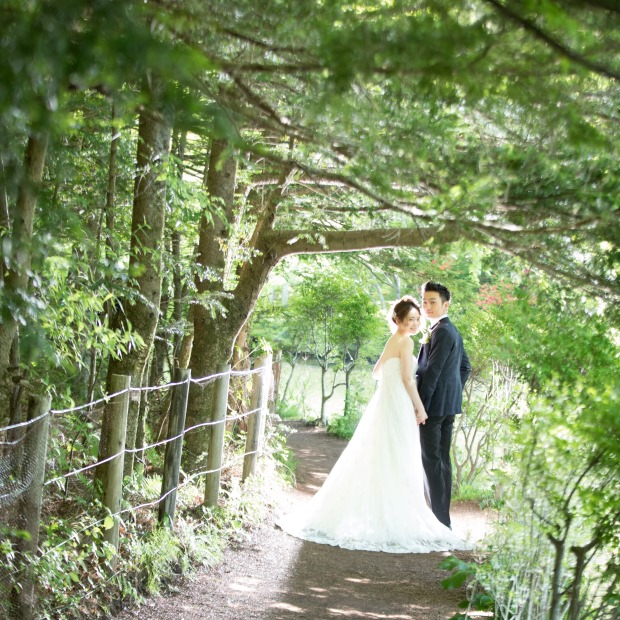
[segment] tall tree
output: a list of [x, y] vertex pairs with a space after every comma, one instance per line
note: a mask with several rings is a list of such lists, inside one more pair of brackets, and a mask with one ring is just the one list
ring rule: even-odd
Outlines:
[[[133, 93], [138, 77], [153, 71], [171, 86], [164, 98], [183, 111], [187, 128], [200, 138], [189, 148], [187, 174], [205, 155], [204, 143], [227, 143], [208, 170], [232, 198], [218, 203], [219, 192], [208, 190], [220, 216], [204, 221], [199, 242], [198, 304], [194, 304], [196, 336], [201, 340], [191, 362], [195, 374], [207, 374], [231, 358], [232, 346], [273, 266], [290, 254], [351, 251], [404, 245], [423, 247], [464, 239], [522, 257], [559, 278], [568, 279], [611, 301], [618, 297], [618, 126], [617, 119], [619, 15], [611, 3], [563, 0], [514, 8], [501, 1], [416, 0], [389, 4], [298, 1], [283, 13], [279, 0], [221, 2], [126, 3], [120, 12], [114, 2], [71, 0], [60, 7], [48, 0], [12, 6], [0, 43], [11, 63], [0, 66], [0, 106], [4, 133], [24, 135], [19, 118], [39, 119], [65, 101], [67, 91], [91, 88], [104, 92]], [[253, 228], [231, 264], [225, 233], [240, 225]], [[190, 401], [190, 420], [203, 421], [208, 407], [194, 388]], [[235, 180], [223, 171], [235, 164], [241, 191], [234, 197]], [[40, 62], [32, 62], [33, 51], [15, 42], [30, 41]], [[31, 80], [22, 80], [19, 67], [27, 67]], [[210, 282], [209, 270], [227, 283]], [[52, 115], [58, 129], [66, 117]], [[191, 451], [199, 455], [205, 445], [194, 445]]]
[[[218, 210], [212, 221], [205, 215], [201, 218], [197, 259], [199, 270], [196, 276], [196, 288], [199, 296], [224, 294], [224, 272], [226, 264], [225, 244], [230, 232], [236, 184], [237, 162], [226, 140], [219, 139], [212, 142], [206, 178], [206, 188], [209, 197]], [[203, 377], [216, 371], [218, 365], [227, 362], [232, 357], [232, 346], [242, 326], [233, 323], [234, 319], [226, 314], [221, 318], [215, 315], [207, 303], [198, 303], [194, 309], [193, 330], [194, 334], [190, 366], [195, 377]], [[212, 384], [205, 385], [193, 384], [190, 390], [186, 422], [188, 427], [207, 421], [210, 415], [211, 401], [214, 393]], [[209, 427], [192, 431], [186, 438], [186, 459], [198, 458], [206, 449]]]
[[[162, 248], [166, 203], [166, 172], [170, 147], [171, 121], [161, 102], [163, 85], [160, 79], [151, 77], [145, 85], [150, 105], [140, 114], [136, 173], [133, 208], [129, 265], [130, 289], [127, 296], [118, 305], [114, 319], [119, 329], [131, 329], [139, 338], [127, 352], [119, 358], [109, 360], [107, 384], [108, 392], [112, 374], [130, 375], [132, 387], [142, 387], [143, 377], [159, 318], [162, 278]], [[131, 398], [128, 416], [126, 444], [128, 448], [135, 448], [140, 408], [140, 392], [135, 392], [139, 396]], [[126, 471], [131, 472], [134, 460], [130, 457], [127, 461]], [[102, 436], [108, 432], [104, 427]]]
[[[4, 384], [0, 392], [5, 398], [0, 399], [1, 404], [6, 406], [9, 392], [7, 372], [10, 364], [11, 350], [17, 337], [18, 324], [24, 322], [27, 314], [25, 299], [30, 281], [32, 254], [32, 237], [36, 203], [38, 189], [42, 179], [48, 140], [47, 133], [38, 134], [34, 133], [28, 139], [25, 156], [24, 175], [19, 185], [19, 191], [11, 223], [10, 242], [2, 244], [2, 253], [3, 263], [7, 270], [4, 276], [3, 289], [4, 300], [0, 328], [0, 381]], [[5, 411], [9, 408], [3, 407]]]

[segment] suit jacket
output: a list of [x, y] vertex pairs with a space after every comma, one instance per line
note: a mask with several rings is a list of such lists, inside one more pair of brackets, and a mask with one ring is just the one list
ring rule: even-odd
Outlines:
[[430, 340], [422, 346], [418, 356], [418, 368], [417, 373], [418, 391], [427, 413], [429, 416], [444, 416], [462, 413], [462, 395], [463, 387], [471, 372], [471, 366], [463, 345], [462, 337], [449, 318], [445, 317], [435, 324], [431, 330]]

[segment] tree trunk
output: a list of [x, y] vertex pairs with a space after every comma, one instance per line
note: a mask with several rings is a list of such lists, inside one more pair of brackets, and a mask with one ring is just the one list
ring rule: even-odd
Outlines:
[[[236, 288], [231, 292], [224, 291], [221, 277], [224, 272], [226, 259], [220, 240], [227, 237], [228, 224], [216, 217], [211, 226], [205, 217], [201, 223], [199, 246], [199, 264], [206, 268], [215, 269], [220, 278], [217, 282], [202, 280], [196, 282], [199, 293], [228, 293], [228, 297], [222, 297], [222, 304], [226, 309], [226, 317], [213, 317], [203, 304], [194, 304], [194, 340], [190, 365], [193, 377], [199, 377], [214, 373], [219, 366], [231, 362], [234, 342], [250, 315], [269, 274], [279, 259], [271, 247], [263, 244], [263, 238], [272, 228], [277, 204], [282, 194], [279, 185], [267, 200], [259, 217], [251, 243], [259, 252], [249, 261], [245, 262], [239, 270]], [[236, 173], [236, 164], [230, 156], [226, 156], [226, 144], [215, 140], [212, 147], [207, 182], [210, 197], [219, 197], [225, 206], [227, 221], [231, 223]], [[202, 387], [192, 383], [188, 404], [187, 427], [210, 420], [213, 392], [209, 385]], [[186, 436], [186, 461], [187, 465], [195, 464], [199, 456], [207, 450], [210, 434], [208, 430], [193, 431]]]
[[599, 542], [596, 537], [587, 544], [581, 547], [571, 546], [571, 551], [574, 555], [576, 559], [573, 571], [573, 579], [569, 589], [570, 599], [568, 615], [568, 620], [579, 620], [582, 616], [582, 612], [583, 604], [581, 600], [581, 589], [587, 563], [587, 555], [593, 548], [597, 546]]
[[[223, 217], [214, 216], [212, 223], [206, 215], [201, 218], [198, 248], [198, 265], [204, 271], [214, 272], [215, 278], [197, 276], [196, 285], [199, 295], [206, 295], [223, 291], [223, 277], [226, 259], [222, 246], [229, 233], [229, 223], [232, 219], [233, 205], [236, 180], [237, 162], [227, 150], [227, 142], [215, 139], [212, 145], [206, 179], [207, 190], [210, 198], [224, 205]], [[215, 373], [219, 366], [230, 362], [234, 341], [245, 320], [233, 323], [231, 317], [215, 318], [203, 302], [194, 305], [194, 337], [190, 361], [191, 375], [197, 379]], [[211, 420], [214, 382], [207, 382], [203, 384], [191, 384], [186, 419], [187, 428]], [[210, 427], [203, 427], [187, 434], [184, 455], [184, 464], [197, 464], [207, 454], [210, 437]]]
[[[151, 405], [151, 399], [156, 392], [144, 391], [140, 393], [134, 445], [136, 448], [145, 446], [146, 430], [146, 421], [150, 411]], [[142, 473], [143, 471], [141, 464], [144, 460], [141, 455], [136, 457], [133, 453], [126, 455], [126, 459], [131, 457], [132, 463], [132, 467], [125, 467], [125, 474], [131, 474], [133, 470]], [[153, 359], [154, 355], [152, 355], [147, 359], [143, 375], [143, 383], [140, 387], [144, 387], [155, 384], [149, 382], [151, 374], [151, 368], [154, 363]], [[140, 464], [137, 467], [136, 462]], [[151, 351], [154, 351], [152, 346]]]
[[180, 366], [179, 362], [181, 351], [182, 343], [185, 336], [185, 331], [183, 319], [183, 305], [184, 289], [181, 271], [181, 236], [178, 230], [173, 230], [171, 236], [171, 243], [173, 267], [173, 292], [172, 315], [173, 328], [174, 332], [173, 339], [173, 351], [172, 355], [173, 359], [172, 363], [174, 368], [184, 368], [187, 366]]
[[326, 393], [325, 380], [327, 372], [327, 365], [321, 365], [321, 401], [320, 418], [322, 426], [326, 426], [327, 422], [326, 411], [326, 403], [329, 398]]
[[549, 620], [559, 620], [560, 616], [561, 602], [561, 585], [563, 578], [563, 570], [562, 566], [565, 553], [566, 533], [563, 539], [558, 539], [551, 535], [548, 536], [553, 545], [555, 553], [554, 556], [554, 564], [552, 576], [551, 593], [551, 602], [548, 616]]
[[[144, 445], [148, 419], [151, 428], [160, 433], [166, 430], [165, 422], [168, 415], [172, 400], [172, 390], [143, 392], [141, 400], [138, 428], [136, 439], [136, 445]], [[155, 338], [154, 346], [152, 347], [150, 359], [147, 366], [148, 372], [145, 372], [144, 386], [157, 386], [163, 384], [166, 367], [168, 344], [165, 335]], [[164, 316], [167, 303], [161, 303], [161, 316]], [[173, 373], [173, 368], [169, 368], [171, 378]]]
[[[252, 377], [244, 376], [234, 376], [230, 378], [228, 402], [230, 410], [242, 413], [249, 411], [250, 391], [252, 384]], [[249, 322], [246, 322], [240, 331], [235, 341], [233, 348], [233, 354], [231, 368], [237, 371], [249, 371], [251, 366], [251, 353], [249, 343]], [[237, 422], [241, 430], [246, 431], [246, 418], [241, 418]]]
[[[184, 304], [183, 300], [184, 294], [184, 286], [181, 268], [181, 235], [177, 228], [173, 227], [171, 234], [171, 248], [173, 268], [173, 297], [172, 304], [173, 340], [173, 368], [186, 368], [187, 364], [183, 366], [179, 364], [179, 356], [184, 335], [183, 316]], [[174, 151], [175, 155], [178, 159], [177, 168], [177, 176], [182, 180], [184, 169], [184, 160], [187, 137], [187, 131], [182, 131], [176, 138], [174, 142]]]
[[345, 388], [344, 411], [344, 415], [347, 416], [350, 412], [350, 393], [351, 379], [351, 375], [355, 366], [354, 365], [345, 368]]
[[291, 370], [286, 382], [282, 395], [280, 397], [276, 392], [276, 398], [282, 402], [286, 402], [286, 397], [292, 381], [293, 374], [297, 364], [297, 361], [300, 355], [300, 347], [299, 342], [295, 347], [294, 351], [290, 355], [289, 363], [291, 367]]
[[273, 353], [273, 382], [272, 391], [273, 395], [270, 403], [270, 413], [275, 415], [278, 401], [278, 395], [280, 386], [282, 369], [282, 351], [279, 350]]
[[[166, 118], [154, 108], [143, 110], [140, 119], [137, 158], [137, 172], [134, 190], [129, 272], [133, 278], [132, 285], [136, 294], [124, 300], [114, 319], [117, 328], [127, 328], [130, 324], [132, 330], [142, 338], [144, 345], [133, 346], [119, 359], [109, 360], [107, 389], [113, 375], [130, 375], [132, 388], [141, 386], [145, 367], [158, 324], [161, 289], [162, 244], [166, 203], [165, 169], [170, 147], [170, 126]], [[132, 392], [128, 416], [126, 446], [130, 449], [136, 447], [136, 437], [140, 405], [140, 392]], [[161, 84], [151, 81], [151, 94], [156, 103]], [[133, 469], [133, 457], [126, 459], [125, 472], [130, 473]]]
[[[6, 254], [3, 248], [2, 255], [3, 263], [8, 266], [4, 279], [3, 297], [7, 300], [11, 300], [19, 307], [27, 291], [30, 278], [31, 252], [32, 235], [38, 187], [42, 178], [48, 140], [47, 134], [37, 135], [32, 134], [29, 139], [26, 148], [23, 178], [20, 183], [15, 210], [11, 224], [11, 244]], [[8, 410], [8, 399], [10, 386], [6, 383], [9, 379], [7, 372], [10, 365], [11, 349], [17, 333], [17, 320], [14, 312], [3, 312], [0, 322], [0, 404], [3, 412]], [[0, 420], [5, 415], [0, 414]]]
[[289, 388], [291, 384], [294, 371], [296, 367], [297, 361], [297, 355], [291, 362], [291, 368], [289, 376], [287, 378], [283, 392], [279, 400], [284, 403], [286, 402], [286, 398]]
[[117, 159], [119, 132], [115, 126], [116, 112], [114, 104], [111, 111], [111, 119], [112, 123], [111, 130], [112, 137], [111, 137], [108, 168], [108, 178], [106, 192], [106, 200], [104, 212], [105, 220], [105, 232], [106, 230], [105, 244], [112, 255], [116, 252], [114, 236], [115, 220], [114, 204], [115, 206], [117, 174]]
[[[229, 318], [213, 317], [203, 308], [197, 305], [194, 310], [196, 318], [195, 323], [194, 341], [190, 363], [193, 377], [197, 379], [217, 373], [217, 368], [231, 360], [232, 350], [236, 336], [242, 325], [237, 323], [233, 324]], [[190, 387], [186, 420], [186, 428], [212, 420], [216, 382], [208, 381], [203, 383], [192, 383]], [[183, 456], [186, 469], [203, 465], [207, 455], [211, 432], [209, 426], [186, 433]]]
[[175, 359], [176, 361], [176, 367], [184, 369], [189, 367], [194, 336], [194, 310], [195, 306], [193, 303], [188, 310], [187, 319], [187, 327], [179, 344]]

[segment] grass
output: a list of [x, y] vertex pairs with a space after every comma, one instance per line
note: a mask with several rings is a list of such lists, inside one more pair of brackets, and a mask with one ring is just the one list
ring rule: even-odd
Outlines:
[[463, 483], [457, 487], [454, 487], [452, 498], [453, 500], [470, 501], [475, 501], [480, 503], [481, 508], [492, 506], [496, 501], [494, 488], [490, 484], [487, 486], [482, 486], [482, 483], [472, 484]]

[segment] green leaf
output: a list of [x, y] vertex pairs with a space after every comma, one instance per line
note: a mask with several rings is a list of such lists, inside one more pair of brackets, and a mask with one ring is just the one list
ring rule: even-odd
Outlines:
[[446, 579], [442, 580], [441, 584], [443, 589], [455, 589], [460, 588], [463, 584], [471, 575], [469, 572], [462, 571], [458, 571]]

